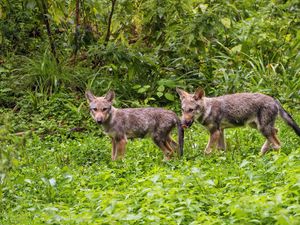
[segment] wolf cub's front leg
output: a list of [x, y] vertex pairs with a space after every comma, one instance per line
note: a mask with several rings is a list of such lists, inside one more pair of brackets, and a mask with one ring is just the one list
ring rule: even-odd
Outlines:
[[221, 136], [223, 135], [222, 132], [218, 129], [214, 130], [211, 130], [210, 133], [210, 137], [207, 145], [204, 152], [206, 153], [204, 154], [208, 154], [212, 153], [212, 150], [218, 145], [219, 148], [219, 145], [226, 145], [222, 143], [225, 141], [220, 139], [225, 138]]
[[224, 134], [224, 129], [221, 129], [220, 132], [220, 134], [218, 142], [218, 149], [221, 150], [225, 151], [226, 149], [225, 139]]
[[126, 142], [127, 144], [126, 138], [122, 137], [124, 138], [117, 138], [119, 139], [113, 138], [112, 139], [112, 160], [116, 160], [119, 156], [122, 160], [123, 159], [125, 154]]
[[112, 160], [116, 160], [117, 156], [116, 142], [114, 138], [110, 139], [112, 140], [112, 153], [111, 154]]

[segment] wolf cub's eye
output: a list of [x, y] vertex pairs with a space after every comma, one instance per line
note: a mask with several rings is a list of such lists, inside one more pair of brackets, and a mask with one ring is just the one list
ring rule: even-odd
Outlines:
[[190, 108], [188, 109], [182, 108], [182, 111], [185, 112], [189, 112], [189, 113], [194, 111], [194, 109]]
[[91, 108], [91, 111], [97, 111], [97, 108]]
[[110, 108], [104, 108], [101, 110], [106, 111]]

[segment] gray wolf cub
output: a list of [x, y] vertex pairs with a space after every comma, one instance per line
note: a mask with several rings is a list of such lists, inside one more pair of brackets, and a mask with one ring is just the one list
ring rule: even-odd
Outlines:
[[217, 146], [220, 149], [225, 149], [224, 132], [224, 128], [243, 126], [247, 124], [261, 132], [263, 136], [267, 139], [261, 148], [261, 154], [265, 154], [270, 148], [276, 149], [280, 149], [280, 143], [276, 135], [277, 134], [277, 130], [274, 126], [276, 118], [279, 114], [288, 125], [293, 128], [296, 134], [300, 137], [300, 129], [290, 114], [287, 113], [276, 99], [266, 95], [258, 93], [242, 93], [232, 94], [216, 97], [205, 97], [204, 89], [198, 88], [195, 93], [190, 94], [178, 88], [176, 90], [180, 97], [182, 109], [182, 123], [184, 127], [190, 127], [196, 119], [210, 131], [210, 138], [206, 147], [205, 152], [207, 154], [211, 153], [212, 149]]
[[[169, 160], [173, 154], [174, 148], [178, 148], [178, 153], [181, 157], [183, 154], [183, 129], [180, 120], [174, 112], [160, 108], [133, 108], [119, 109], [112, 106], [113, 100], [116, 94], [112, 91], [109, 91], [106, 95], [99, 97], [94, 96], [90, 91], [87, 91], [85, 95], [89, 103], [90, 111], [91, 115], [96, 122], [104, 127], [104, 131], [112, 138], [112, 160], [116, 160], [119, 155], [122, 159], [124, 156], [127, 139], [134, 138], [144, 138], [147, 134], [151, 136], [154, 142], [163, 152], [165, 160]], [[170, 133], [175, 126], [177, 126], [178, 132], [178, 137], [179, 149], [177, 143], [171, 138]]]

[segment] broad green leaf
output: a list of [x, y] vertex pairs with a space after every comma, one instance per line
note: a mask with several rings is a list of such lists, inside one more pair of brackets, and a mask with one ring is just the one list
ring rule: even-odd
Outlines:
[[208, 4], [199, 4], [200, 10], [201, 8], [202, 13], [205, 13], [208, 7]]
[[157, 90], [160, 92], [163, 92], [165, 89], [166, 88], [162, 85], [160, 85]]
[[137, 84], [132, 87], [133, 89], [137, 89], [141, 88], [141, 85]]
[[163, 93], [162, 92], [158, 92], [156, 93], [158, 97], [164, 96], [163, 95]]
[[164, 95], [166, 99], [168, 99], [170, 101], [174, 101], [175, 98], [174, 95], [173, 95], [169, 93], [165, 93]]
[[123, 220], [129, 221], [133, 220], [134, 221], [138, 220], [142, 218], [142, 215], [136, 214], [128, 214]]
[[250, 162], [248, 160], [244, 159], [240, 165], [240, 168], [242, 168], [249, 164]]
[[8, 72], [10, 71], [2, 67], [0, 67], [0, 73]]
[[31, 10], [35, 8], [34, 7], [36, 6], [36, 1], [34, 0], [27, 0], [27, 2], [26, 7]]
[[5, 89], [0, 89], [0, 93], [1, 92], [5, 93], [3, 92], [9, 92], [13, 90], [10, 88], [3, 88]]
[[235, 47], [231, 48], [230, 52], [233, 53], [237, 53], [241, 52], [242, 46], [243, 45], [236, 45], [238, 46], [233, 46]]
[[231, 22], [230, 18], [223, 18], [222, 17], [221, 22], [225, 27], [229, 29], [231, 26]]
[[291, 224], [290, 221], [287, 216], [283, 215], [281, 215], [277, 217], [277, 224], [280, 225], [287, 225]]

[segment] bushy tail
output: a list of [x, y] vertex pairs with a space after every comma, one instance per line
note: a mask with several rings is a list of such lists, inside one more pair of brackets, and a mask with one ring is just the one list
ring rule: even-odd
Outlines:
[[178, 154], [181, 158], [183, 156], [183, 152], [184, 140], [184, 130], [182, 126], [180, 119], [177, 123], [178, 135], [178, 142], [179, 146], [178, 150]]
[[279, 111], [279, 113], [282, 118], [286, 123], [287, 124], [291, 127], [292, 127], [295, 132], [299, 137], [300, 135], [300, 128], [290, 114], [286, 111], [284, 109], [281, 105], [278, 100], [275, 100], [277, 105], [278, 105]]

